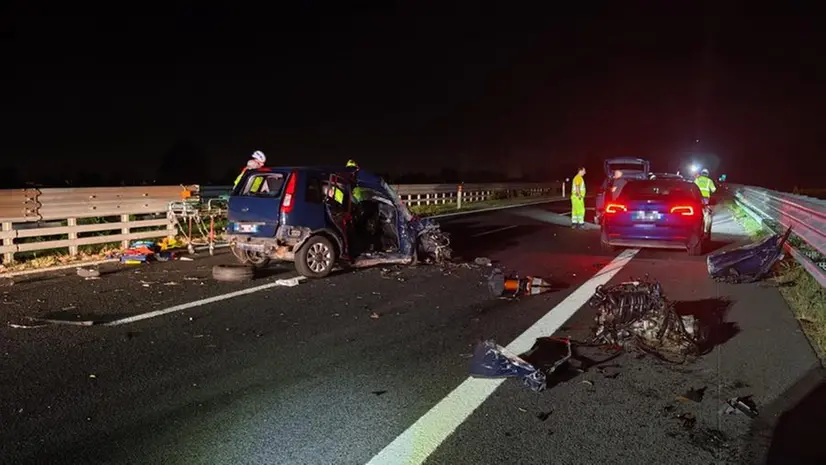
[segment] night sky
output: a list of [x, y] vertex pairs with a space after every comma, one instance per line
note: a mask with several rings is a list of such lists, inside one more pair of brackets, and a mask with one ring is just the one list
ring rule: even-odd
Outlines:
[[826, 164], [824, 35], [820, 16], [747, 17], [741, 13], [712, 17], [693, 12], [602, 11], [600, 15], [554, 15], [546, 9], [492, 10], [469, 6], [450, 8], [403, 7], [330, 9], [313, 2], [295, 2], [290, 9], [264, 8], [246, 11], [201, 8], [152, 11], [136, 6], [90, 11], [4, 7], [2, 18], [3, 86], [0, 178], [54, 182], [61, 179], [146, 180], [181, 182], [229, 181], [256, 149], [266, 152], [272, 165], [344, 163], [351, 156], [367, 169], [395, 175], [413, 172], [491, 170], [511, 176], [530, 175], [554, 179], [572, 175], [577, 165], [586, 164], [595, 179], [605, 157], [636, 156], [652, 159], [655, 171], [675, 171], [695, 159], [732, 181], [780, 188], [822, 186]]

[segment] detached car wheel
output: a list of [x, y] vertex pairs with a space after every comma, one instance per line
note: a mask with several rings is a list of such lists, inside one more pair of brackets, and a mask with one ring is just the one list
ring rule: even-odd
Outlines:
[[323, 236], [312, 236], [306, 241], [298, 251], [295, 257], [295, 267], [300, 275], [310, 278], [323, 278], [330, 274], [336, 262], [336, 253], [335, 248], [329, 239]]
[[231, 282], [239, 282], [252, 280], [254, 277], [254, 267], [243, 265], [217, 265], [213, 267], [212, 273], [213, 277], [216, 281]]

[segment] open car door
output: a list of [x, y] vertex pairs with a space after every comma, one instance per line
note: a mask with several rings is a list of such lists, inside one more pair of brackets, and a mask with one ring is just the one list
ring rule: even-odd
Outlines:
[[349, 258], [349, 233], [352, 229], [352, 223], [351, 176], [345, 173], [333, 173], [328, 176], [326, 189], [325, 203], [329, 214], [334, 226], [339, 232], [343, 241], [344, 249], [342, 252], [342, 257]]

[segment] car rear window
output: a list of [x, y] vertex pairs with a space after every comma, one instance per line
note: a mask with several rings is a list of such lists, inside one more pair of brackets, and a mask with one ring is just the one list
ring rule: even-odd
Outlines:
[[622, 191], [622, 197], [632, 200], [653, 200], [657, 199], [690, 200], [697, 200], [700, 196], [699, 190], [695, 184], [684, 181], [676, 180], [653, 180], [651, 181], [630, 181], [624, 187]]
[[272, 172], [266, 172], [262, 173], [255, 173], [247, 178], [240, 191], [240, 195], [244, 196], [265, 197], [280, 197], [284, 185], [286, 177], [284, 173]]

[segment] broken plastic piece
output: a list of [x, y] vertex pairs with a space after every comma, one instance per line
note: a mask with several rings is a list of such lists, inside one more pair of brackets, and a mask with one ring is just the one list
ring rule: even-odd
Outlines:
[[525, 385], [537, 392], [544, 390], [546, 386], [546, 376], [532, 365], [503, 347], [498, 345], [491, 339], [478, 344], [475, 350], [471, 365], [470, 375], [476, 377], [491, 378], [514, 377], [522, 378]]
[[742, 413], [752, 418], [756, 418], [759, 414], [756, 405], [753, 401], [751, 396], [744, 396], [742, 397], [737, 397], [729, 399], [724, 406], [724, 413], [729, 414]]
[[96, 269], [92, 268], [77, 268], [77, 275], [81, 277], [87, 278], [91, 278], [100, 277], [100, 271]]
[[783, 249], [791, 233], [791, 227], [781, 236], [776, 234], [767, 237], [757, 242], [731, 250], [721, 251], [707, 256], [707, 267], [709, 275], [717, 281], [736, 283], [746, 283], [760, 280], [770, 271], [774, 264], [783, 259]]

